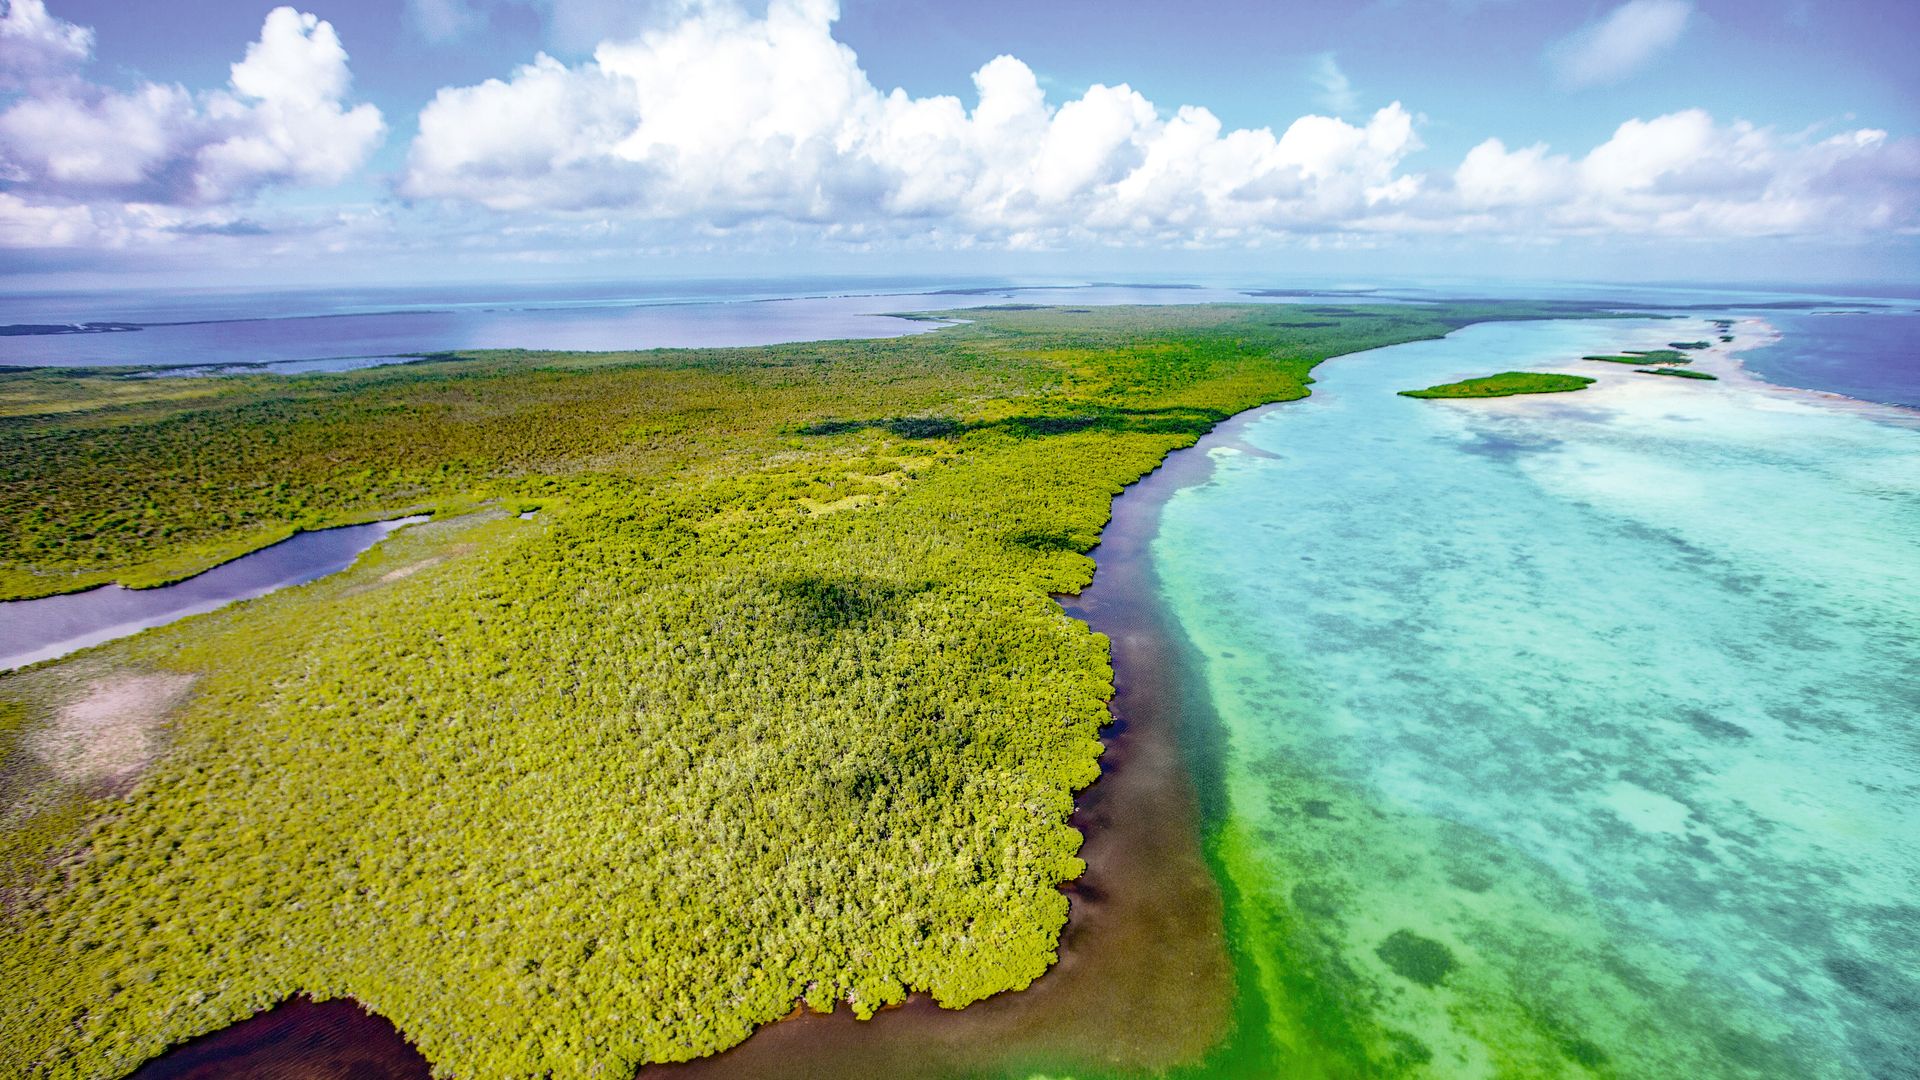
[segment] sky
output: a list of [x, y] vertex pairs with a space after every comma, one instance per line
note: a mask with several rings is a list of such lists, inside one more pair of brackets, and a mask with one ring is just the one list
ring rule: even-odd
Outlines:
[[1914, 284], [1920, 271], [1920, 4], [1905, 0], [1359, 0], [1350, 3], [841, 0], [310, 0], [288, 7], [245, 0], [0, 0], [0, 290], [166, 283], [218, 285], [858, 273], [1396, 275]]

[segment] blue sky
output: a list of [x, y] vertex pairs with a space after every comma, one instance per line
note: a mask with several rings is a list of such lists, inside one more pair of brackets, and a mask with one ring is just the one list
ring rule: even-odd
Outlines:
[[0, 0], [0, 271], [0, 286], [187, 278], [200, 282], [834, 271], [1131, 272], [1154, 269], [1806, 280], [1913, 280], [1920, 242], [1920, 78], [1911, 59], [1920, 5], [1902, 2], [1397, 0], [1352, 4], [1026, 2], [621, 0], [311, 0], [288, 10], [241, 0], [132, 5], [121, 0]]

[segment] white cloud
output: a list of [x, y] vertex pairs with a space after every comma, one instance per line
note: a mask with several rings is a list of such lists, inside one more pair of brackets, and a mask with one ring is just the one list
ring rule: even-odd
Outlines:
[[1740, 123], [1721, 125], [1699, 109], [1629, 122], [1578, 160], [1541, 145], [1513, 149], [1488, 139], [1436, 183], [1402, 168], [1420, 144], [1411, 115], [1396, 102], [1359, 125], [1328, 116], [1302, 116], [1284, 129], [1228, 130], [1204, 107], [1162, 110], [1128, 86], [1093, 86], [1074, 100], [1050, 105], [1030, 68], [1011, 56], [999, 57], [976, 72], [974, 101], [879, 92], [831, 30], [834, 7], [814, 0], [776, 0], [762, 19], [731, 7], [703, 7], [672, 26], [599, 47], [592, 62], [570, 67], [545, 56], [505, 80], [443, 91], [424, 113], [401, 190], [415, 197], [463, 200], [533, 215], [548, 211], [652, 222], [657, 233], [813, 227], [816, 238], [872, 242], [938, 233], [954, 243], [1007, 245], [1248, 243], [1285, 234], [1481, 231], [1535, 235], [1619, 230], [1673, 234], [1850, 230], [1867, 221], [1913, 220], [1912, 187], [1886, 177], [1893, 162], [1882, 134], [1860, 131], [1817, 143]]
[[66, 74], [90, 58], [94, 36], [91, 29], [66, 22], [50, 14], [42, 0], [0, 0], [0, 88], [20, 87], [41, 79]]
[[1421, 146], [1412, 114], [1395, 102], [1358, 124], [1329, 116], [1302, 116], [1277, 133], [1267, 128], [1229, 130], [1205, 107], [1160, 108], [1130, 87], [1097, 85], [1069, 101], [1050, 103], [1031, 69], [1013, 56], [999, 56], [975, 73], [973, 101], [879, 91], [830, 28], [837, 11], [828, 0], [775, 0], [760, 19], [734, 6], [702, 4], [674, 24], [599, 46], [591, 61], [570, 66], [544, 55], [505, 79], [442, 91], [423, 113], [399, 190], [413, 199], [476, 203], [515, 215], [527, 228], [629, 230], [664, 244], [760, 243], [776, 233], [801, 243], [1007, 247], [1257, 245], [1281, 238], [1470, 232], [1538, 238], [1615, 230], [1638, 235], [1850, 234], [1919, 218], [1906, 146], [1867, 130], [1816, 141], [1688, 110], [1622, 124], [1609, 140], [1577, 159], [1541, 144], [1513, 149], [1493, 138], [1472, 149], [1450, 174], [1406, 172], [1405, 163]]
[[0, 248], [16, 249], [105, 246], [106, 237], [88, 208], [81, 206], [53, 206], [35, 205], [9, 193], [0, 192]]
[[1692, 0], [1629, 0], [1598, 21], [1590, 24], [1550, 47], [1547, 57], [1565, 86], [1579, 88], [1615, 82], [1631, 74], [1680, 41], [1693, 12]]
[[1052, 107], [1026, 64], [1003, 55], [975, 72], [975, 101], [879, 92], [830, 29], [838, 10], [827, 0], [775, 0], [761, 19], [730, 6], [702, 6], [674, 25], [599, 46], [591, 62], [570, 67], [544, 56], [504, 80], [442, 91], [423, 113], [401, 190], [409, 196], [460, 198], [500, 209], [609, 210], [724, 229], [752, 221], [831, 224], [835, 229], [912, 231], [934, 221], [981, 241], [1044, 245], [1097, 237], [1151, 237], [1178, 230], [1198, 237], [1250, 228], [1318, 227], [1328, 218], [1364, 214], [1370, 203], [1405, 199], [1413, 184], [1395, 184], [1397, 164], [1420, 145], [1409, 115], [1397, 103], [1381, 110], [1362, 128], [1331, 117], [1302, 117], [1279, 136], [1264, 128], [1226, 132], [1206, 109], [1182, 108], [1168, 117], [1131, 87], [1096, 85], [1074, 100]]
[[1470, 208], [1481, 209], [1542, 203], [1558, 197], [1568, 186], [1568, 163], [1566, 157], [1550, 157], [1546, 144], [1538, 144], [1511, 152], [1500, 139], [1491, 138], [1471, 149], [1454, 173], [1455, 187], [1463, 203]]
[[[588, 61], [570, 64], [544, 55], [496, 80], [441, 90], [423, 111], [393, 198], [348, 214], [333, 207], [309, 223], [347, 251], [359, 244], [538, 260], [614, 254], [991, 249], [1353, 247], [1431, 235], [1551, 242], [1562, 237], [1808, 237], [1834, 241], [1920, 232], [1920, 143], [1874, 129], [1789, 133], [1691, 110], [1625, 121], [1598, 147], [1512, 146], [1490, 137], [1458, 160], [1414, 169], [1422, 146], [1414, 114], [1396, 102], [1365, 116], [1306, 115], [1274, 127], [1231, 129], [1202, 106], [1161, 107], [1124, 83], [1050, 101], [1034, 71], [1012, 55], [982, 65], [966, 98], [879, 90], [833, 31], [831, 0], [775, 0], [757, 15], [724, 0], [679, 0], [650, 29], [601, 42]], [[302, 226], [298, 214], [240, 213], [238, 201], [271, 184], [327, 184], [356, 174], [382, 136], [380, 114], [352, 101], [347, 54], [329, 24], [283, 7], [270, 15], [224, 89], [201, 93], [158, 83], [114, 92], [56, 72], [36, 80], [0, 117], [0, 247], [198, 250], [208, 244], [268, 251]], [[36, 7], [32, 23], [75, 45], [60, 63], [84, 60], [87, 43]]]
[[271, 183], [328, 184], [342, 181], [365, 161], [385, 132], [380, 112], [370, 104], [344, 105], [351, 81], [346, 53], [330, 23], [283, 6], [270, 12], [243, 60], [231, 66], [229, 89], [196, 95], [179, 86], [145, 83], [126, 93], [68, 79], [36, 87], [0, 114], [0, 172], [14, 182], [16, 192], [47, 200], [100, 199], [150, 203], [211, 204], [244, 197]]
[[1327, 52], [1317, 55], [1309, 66], [1308, 79], [1318, 92], [1317, 101], [1336, 115], [1351, 113], [1359, 108], [1358, 95], [1349, 78], [1338, 64], [1334, 53]]
[[1610, 138], [1578, 159], [1552, 152], [1543, 143], [1513, 151], [1494, 138], [1471, 149], [1454, 173], [1451, 204], [1432, 207], [1436, 219], [1449, 212], [1459, 227], [1515, 234], [1601, 234], [1737, 237], [1856, 234], [1920, 221], [1920, 151], [1911, 140], [1890, 143], [1886, 131], [1859, 129], [1820, 139], [1782, 134], [1741, 121], [1721, 125], [1703, 110], [1694, 109], [1621, 124]]

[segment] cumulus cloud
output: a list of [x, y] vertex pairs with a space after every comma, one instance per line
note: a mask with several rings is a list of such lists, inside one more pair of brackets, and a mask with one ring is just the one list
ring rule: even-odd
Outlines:
[[1097, 85], [1057, 107], [1048, 102], [1032, 70], [1014, 57], [1000, 56], [975, 72], [973, 106], [951, 96], [919, 97], [874, 88], [851, 50], [831, 36], [837, 9], [829, 0], [775, 0], [760, 19], [732, 6], [700, 6], [672, 25], [599, 46], [590, 62], [570, 66], [543, 55], [505, 79], [441, 91], [423, 113], [400, 190], [408, 196], [463, 199], [503, 210], [611, 210], [720, 228], [765, 219], [849, 229], [912, 229], [936, 223], [980, 240], [1035, 246], [1095, 237], [1206, 239], [1293, 226], [1305, 228], [1411, 198], [1418, 183], [1395, 172], [1402, 158], [1420, 147], [1410, 115], [1396, 102], [1359, 126], [1321, 115], [1300, 118], [1279, 135], [1266, 128], [1229, 131], [1205, 108], [1185, 107], [1167, 115], [1131, 87]]
[[[1920, 232], [1920, 143], [1873, 128], [1785, 132], [1692, 109], [1625, 121], [1598, 147], [1513, 146], [1489, 137], [1457, 160], [1422, 162], [1416, 116], [1397, 102], [1363, 115], [1331, 54], [1310, 63], [1329, 112], [1268, 127], [1231, 129], [1203, 106], [1162, 107], [1123, 82], [1052, 100], [1025, 62], [1003, 55], [979, 67], [965, 96], [922, 96], [875, 87], [850, 48], [833, 38], [833, 0], [774, 0], [753, 12], [727, 0], [674, 0], [645, 7], [649, 26], [604, 40], [579, 63], [542, 55], [497, 79], [442, 89], [424, 109], [391, 200], [314, 216], [261, 214], [241, 201], [267, 184], [332, 183], [359, 171], [384, 131], [377, 109], [352, 103], [348, 59], [331, 25], [288, 8], [275, 10], [223, 89], [200, 93], [161, 83], [108, 91], [75, 75], [91, 44], [84, 32], [16, 0], [4, 16], [34, 30], [40, 73], [0, 115], [0, 248], [255, 245], [259, 251], [310, 228], [311, 248], [376, 244], [528, 259], [769, 250], [1176, 248], [1379, 245], [1410, 237], [1813, 237], [1830, 240]], [[554, 4], [555, 0], [457, 0], [446, 10], [493, 11], [486, 3]]]
[[48, 206], [31, 203], [10, 193], [0, 192], [0, 248], [24, 249], [86, 246], [100, 246], [107, 236], [89, 209], [81, 206]]
[[[333, 184], [347, 177], [365, 161], [384, 134], [384, 122], [374, 105], [345, 105], [351, 81], [347, 55], [331, 24], [282, 6], [270, 12], [242, 60], [231, 66], [229, 88], [196, 95], [181, 86], [146, 83], [124, 93], [72, 78], [36, 86], [0, 114], [0, 174], [12, 182], [14, 192], [39, 201], [115, 200], [167, 204], [211, 204], [242, 198], [269, 184]], [[19, 0], [12, 12], [27, 10]]]
[[1691, 0], [1629, 0], [1603, 18], [1588, 25], [1551, 46], [1547, 56], [1564, 86], [1579, 88], [1620, 81], [1675, 45], [1683, 34], [1694, 10]]
[[41, 79], [68, 73], [90, 57], [93, 43], [92, 30], [66, 22], [50, 14], [42, 0], [0, 0], [0, 88], [16, 88]]
[[[1395, 102], [1360, 123], [1311, 114], [1280, 128], [1228, 129], [1204, 107], [1161, 108], [1127, 85], [1096, 85], [1069, 101], [1050, 103], [1031, 68], [1012, 56], [997, 57], [973, 74], [973, 99], [879, 91], [830, 28], [837, 11], [829, 0], [774, 0], [762, 18], [730, 5], [696, 4], [678, 22], [598, 47], [592, 60], [571, 66], [544, 55], [503, 79], [442, 91], [423, 113], [399, 190], [413, 199], [474, 203], [560, 228], [566, 220], [646, 226], [657, 236], [721, 237], [783, 229], [858, 244], [933, 238], [946, 246], [1061, 247], [1087, 243], [1174, 246], [1248, 244], [1326, 233], [1369, 235], [1468, 232], [1534, 237], [1617, 232], [1680, 235], [1852, 234], [1917, 218], [1909, 145], [1870, 128], [1820, 139], [1716, 120], [1698, 109], [1624, 122], [1605, 143], [1576, 158], [1540, 144], [1512, 149], [1496, 138], [1476, 146], [1450, 172], [1408, 172], [1407, 159], [1421, 147], [1412, 114]], [[1344, 112], [1352, 89], [1328, 55], [1311, 69]]]
[[1857, 129], [1820, 138], [1780, 133], [1742, 121], [1720, 124], [1697, 108], [1621, 124], [1609, 139], [1579, 158], [1554, 153], [1542, 143], [1512, 151], [1496, 138], [1474, 147], [1453, 174], [1453, 220], [1477, 229], [1498, 228], [1508, 232], [1605, 233], [1746, 237], [1844, 233], [1912, 226], [1920, 216], [1920, 149], [1913, 140], [1893, 140], [1881, 129]]

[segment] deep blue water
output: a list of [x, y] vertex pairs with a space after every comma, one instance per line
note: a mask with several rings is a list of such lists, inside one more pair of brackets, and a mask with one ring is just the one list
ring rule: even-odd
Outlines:
[[1920, 314], [1905, 312], [1835, 312], [1767, 312], [1764, 317], [1781, 335], [1775, 344], [1750, 351], [1745, 357], [1747, 368], [1772, 383], [1840, 394], [1862, 400], [1920, 408]]

